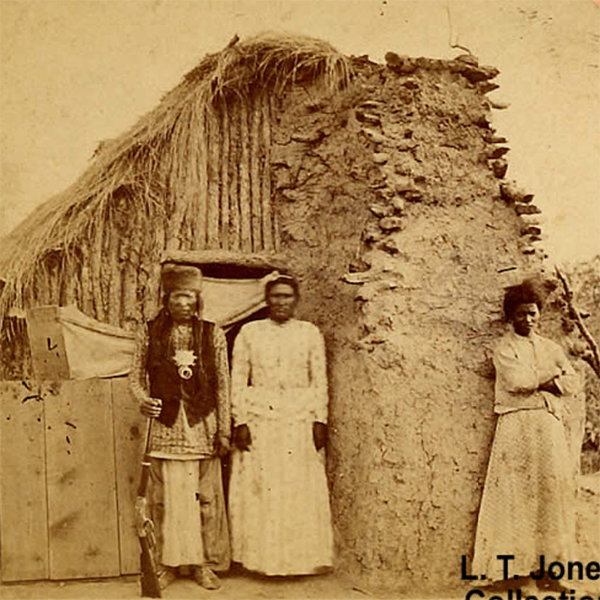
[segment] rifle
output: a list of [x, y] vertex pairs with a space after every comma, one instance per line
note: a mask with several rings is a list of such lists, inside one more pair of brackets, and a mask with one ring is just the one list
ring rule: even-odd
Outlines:
[[161, 593], [157, 570], [157, 564], [155, 556], [157, 546], [156, 541], [154, 524], [147, 514], [147, 488], [150, 472], [150, 459], [149, 455], [152, 425], [152, 418], [149, 417], [144, 455], [142, 462], [142, 473], [135, 504], [136, 520], [136, 528], [140, 544], [140, 581], [142, 597], [161, 598]]

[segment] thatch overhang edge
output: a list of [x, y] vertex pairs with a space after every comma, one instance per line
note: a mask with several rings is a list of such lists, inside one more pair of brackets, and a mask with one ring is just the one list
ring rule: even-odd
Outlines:
[[176, 146], [182, 134], [189, 137], [194, 113], [200, 108], [209, 119], [221, 102], [234, 98], [244, 98], [258, 83], [278, 95], [288, 86], [306, 77], [320, 77], [332, 91], [348, 84], [351, 78], [352, 68], [349, 59], [335, 50], [329, 43], [306, 36], [289, 36], [264, 33], [238, 43], [231, 43], [221, 52], [207, 55], [183, 79], [181, 83], [163, 97], [159, 105], [142, 118], [124, 134], [100, 144], [92, 159], [92, 163], [73, 185], [42, 204], [11, 232], [1, 240], [0, 275], [6, 282], [0, 300], [0, 318], [11, 305], [22, 306], [25, 288], [34, 280], [36, 270], [52, 252], [58, 251], [64, 260], [71, 260], [70, 250], [83, 240], [90, 240], [94, 229], [108, 213], [112, 196], [120, 188], [133, 190], [142, 203], [139, 209], [168, 220], [168, 211], [163, 196], [162, 182], [157, 174], [162, 150], [178, 159]]

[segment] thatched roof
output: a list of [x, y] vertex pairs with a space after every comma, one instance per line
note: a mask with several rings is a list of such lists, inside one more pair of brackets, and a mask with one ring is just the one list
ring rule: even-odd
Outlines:
[[100, 145], [89, 167], [73, 185], [38, 208], [1, 242], [0, 276], [6, 283], [0, 301], [0, 316], [9, 308], [24, 306], [37, 277], [36, 273], [50, 257], [61, 262], [77, 260], [77, 250], [83, 240], [92, 240], [96, 229], [115, 217], [115, 211], [110, 209], [111, 198], [120, 194], [128, 210], [140, 210], [142, 215], [159, 214], [168, 220], [175, 198], [186, 198], [186, 188], [197, 182], [197, 175], [190, 174], [199, 163], [196, 154], [202, 145], [201, 138], [205, 135], [204, 122], [214, 117], [223, 103], [243, 100], [256, 89], [268, 89], [271, 94], [279, 94], [290, 84], [319, 78], [333, 90], [347, 83], [350, 77], [350, 62], [326, 42], [307, 37], [262, 34], [237, 44], [237, 37], [221, 52], [208, 55], [170, 92], [165, 95], [160, 104], [121, 136]]

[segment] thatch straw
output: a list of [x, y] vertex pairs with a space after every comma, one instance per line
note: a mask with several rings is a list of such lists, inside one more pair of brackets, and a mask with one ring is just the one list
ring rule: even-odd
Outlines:
[[[199, 204], [198, 194], [207, 192], [206, 169], [208, 144], [205, 134], [208, 122], [219, 123], [219, 107], [223, 102], [243, 104], [256, 89], [279, 95], [289, 84], [318, 79], [332, 92], [347, 84], [351, 76], [350, 62], [327, 43], [310, 37], [263, 34], [239, 43], [233, 43], [219, 53], [206, 56], [197, 67], [185, 76], [181, 84], [165, 96], [157, 108], [142, 118], [131, 130], [99, 147], [90, 166], [72, 186], [40, 207], [3, 240], [1, 251], [0, 274], [6, 283], [0, 299], [0, 321], [9, 307], [22, 308], [36, 291], [38, 267], [44, 269], [47, 256], [55, 251], [62, 256], [64, 266], [74, 259], [79, 269], [60, 268], [61, 280], [53, 283], [58, 290], [64, 287], [63, 277], [81, 276], [80, 308], [89, 310], [92, 302], [101, 318], [106, 316], [106, 300], [115, 298], [115, 292], [103, 289], [89, 278], [99, 276], [98, 262], [105, 258], [97, 255], [107, 234], [115, 191], [123, 190], [122, 199], [147, 219], [146, 236], [152, 237], [159, 221], [164, 224], [170, 245], [176, 247], [175, 239], [186, 212], [180, 205], [186, 203]], [[204, 239], [204, 232], [198, 229], [201, 223], [195, 222], [192, 226], [196, 245]], [[240, 201], [243, 197], [246, 173], [240, 173]], [[202, 222], [203, 216], [200, 209], [195, 218]], [[247, 126], [251, 121], [242, 109]]]

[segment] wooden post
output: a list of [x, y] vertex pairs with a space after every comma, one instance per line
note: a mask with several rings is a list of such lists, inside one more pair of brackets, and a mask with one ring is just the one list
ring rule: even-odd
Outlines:
[[101, 216], [95, 232], [93, 243], [90, 249], [90, 264], [91, 286], [93, 294], [94, 314], [89, 315], [103, 322], [106, 318], [102, 294], [102, 286], [101, 281], [103, 254], [102, 249], [104, 223]]
[[260, 106], [262, 114], [262, 133], [261, 146], [263, 150], [261, 164], [261, 187], [262, 209], [262, 237], [265, 250], [271, 250], [274, 248], [273, 239], [273, 231], [271, 201], [271, 171], [270, 167], [271, 133], [270, 104], [268, 96], [264, 93], [260, 98]]
[[68, 256], [63, 259], [61, 270], [61, 284], [60, 305], [65, 306], [73, 305], [79, 307], [80, 305], [80, 269], [76, 259]]
[[229, 228], [228, 232], [230, 249], [241, 251], [240, 234], [240, 211], [238, 187], [239, 185], [239, 177], [238, 177], [240, 157], [240, 139], [239, 135], [240, 121], [239, 101], [235, 100], [230, 107], [229, 120], [229, 183], [228, 187], [229, 201]]
[[144, 267], [148, 273], [148, 276], [143, 294], [143, 302], [142, 313], [143, 319], [148, 320], [155, 316], [160, 306], [160, 273], [161, 269], [160, 264], [160, 258], [165, 248], [165, 227], [161, 215], [155, 215], [152, 221], [152, 226], [154, 235], [149, 238], [150, 247], [146, 244], [144, 248]]
[[569, 308], [570, 316], [574, 319], [581, 334], [589, 346], [590, 352], [590, 357], [583, 357], [588, 363], [594, 371], [596, 375], [600, 378], [600, 351], [597, 343], [587, 328], [578, 310], [574, 304], [574, 295], [567, 279], [557, 265], [555, 268], [557, 275], [562, 284], [564, 291], [566, 301]]
[[229, 170], [229, 126], [230, 128], [227, 102], [223, 100], [221, 108], [222, 109], [220, 122], [221, 126], [221, 133], [220, 137], [221, 143], [221, 158], [220, 165], [221, 169], [220, 194], [220, 221], [221, 225], [220, 230], [220, 247], [227, 250], [230, 246], [229, 237], [229, 222], [230, 218], [229, 197], [229, 180], [228, 176]]
[[121, 238], [119, 231], [114, 224], [108, 224], [108, 238], [109, 242], [107, 250], [108, 276], [109, 285], [108, 294], [108, 322], [116, 326], [120, 325], [121, 303], [121, 289], [122, 285], [121, 278], [121, 267], [119, 259]]
[[250, 170], [251, 192], [252, 248], [255, 252], [263, 250], [262, 229], [262, 220], [260, 164], [261, 159], [260, 152], [260, 131], [261, 111], [260, 100], [257, 93], [252, 94], [250, 128]]
[[205, 108], [198, 115], [199, 140], [202, 140], [199, 150], [198, 175], [198, 182], [199, 182], [196, 199], [196, 214], [194, 215], [195, 225], [195, 236], [194, 249], [200, 250], [206, 248], [207, 210], [208, 182], [208, 140]]
[[93, 294], [92, 277], [90, 263], [90, 258], [91, 248], [84, 242], [82, 245], [81, 280], [81, 308], [84, 313], [91, 317], [94, 317], [93, 298]]
[[241, 152], [240, 151], [239, 172], [239, 195], [241, 226], [241, 252], [252, 252], [252, 247], [251, 211], [250, 202], [250, 185], [249, 162], [249, 143], [248, 139], [249, 135], [248, 120], [248, 99], [243, 99], [240, 103], [240, 136], [239, 140]]
[[219, 231], [219, 199], [220, 167], [219, 163], [220, 157], [220, 136], [218, 116], [213, 110], [207, 116], [209, 161], [208, 162], [208, 192], [206, 228], [207, 232], [207, 248], [220, 248]]
[[123, 326], [127, 326], [130, 322], [138, 322], [141, 318], [141, 308], [138, 301], [138, 271], [141, 259], [144, 233], [141, 228], [139, 209], [134, 208], [130, 214], [130, 226], [129, 241], [123, 269], [121, 295], [121, 299]]
[[[273, 239], [274, 249], [279, 252], [281, 243], [280, 245], [281, 240], [279, 219], [277, 202], [272, 200], [271, 203], [271, 213], [273, 229]], [[269, 96], [268, 100], [269, 104], [270, 122], [273, 123], [274, 117], [276, 110], [275, 101], [273, 97]]]

